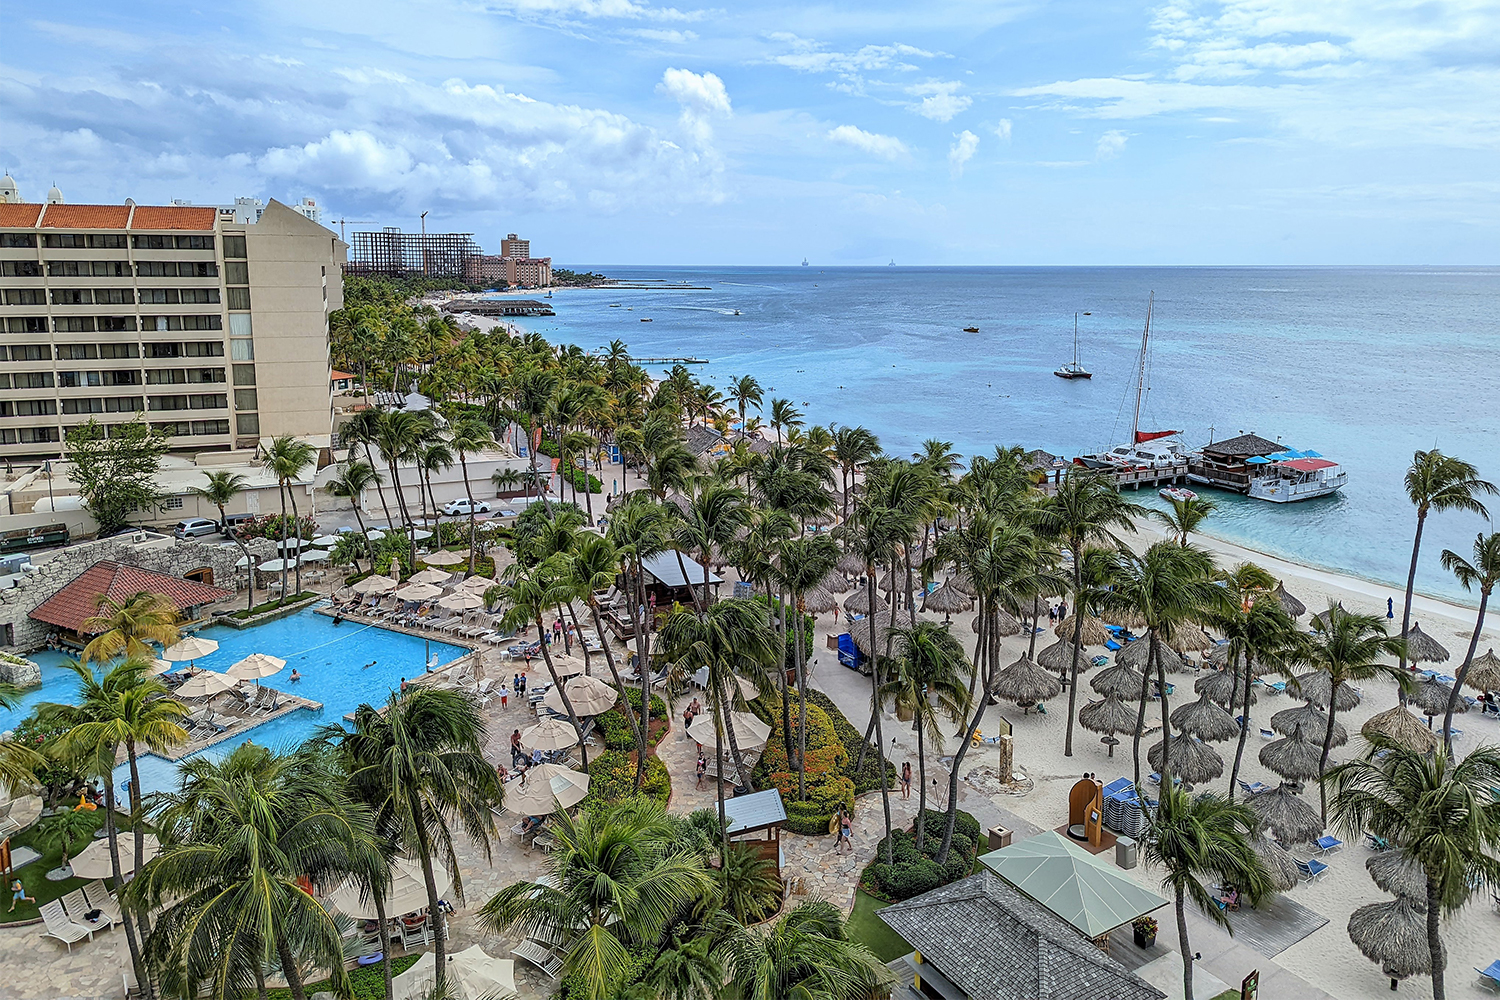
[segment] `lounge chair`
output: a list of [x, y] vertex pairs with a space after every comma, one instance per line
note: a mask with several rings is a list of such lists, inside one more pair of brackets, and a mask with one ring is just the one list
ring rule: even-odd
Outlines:
[[1329, 866], [1315, 859], [1309, 859], [1305, 861], [1298, 859], [1293, 859], [1299, 871], [1302, 881], [1311, 882], [1316, 880], [1329, 870]]
[[102, 880], [94, 880], [83, 887], [83, 891], [87, 900], [92, 907], [99, 909], [109, 916], [113, 924], [123, 923], [121, 911], [117, 901], [105, 886]]
[[51, 937], [61, 941], [71, 950], [71, 944], [86, 939], [91, 939], [93, 929], [75, 922], [68, 917], [60, 899], [41, 904], [38, 908], [45, 925], [44, 937]]
[[1366, 846], [1375, 851], [1382, 851], [1387, 850], [1392, 846], [1387, 838], [1377, 836], [1368, 832], [1365, 834]]
[[1259, 730], [1262, 738], [1268, 740], [1275, 740], [1277, 735], [1274, 731], [1270, 729], [1263, 728]]
[[[61, 901], [68, 917], [72, 921], [93, 931], [110, 929], [116, 921], [102, 908], [89, 903], [82, 888], [74, 890], [63, 897]], [[90, 920], [87, 915], [97, 910], [99, 914], [97, 918]]]
[[1315, 841], [1315, 845], [1321, 854], [1328, 854], [1344, 846], [1342, 841], [1331, 835], [1325, 835], [1320, 837]]
[[1492, 962], [1489, 966], [1483, 969], [1475, 968], [1481, 978], [1481, 984], [1493, 988], [1500, 988], [1500, 959]]
[[1265, 791], [1269, 788], [1263, 783], [1258, 781], [1251, 783], [1246, 782], [1242, 780], [1237, 780], [1238, 785], [1246, 795], [1254, 795]]
[[541, 944], [531, 940], [526, 940], [512, 949], [512, 954], [517, 958], [530, 963], [540, 969], [551, 978], [556, 978], [563, 966], [563, 961], [552, 950]]

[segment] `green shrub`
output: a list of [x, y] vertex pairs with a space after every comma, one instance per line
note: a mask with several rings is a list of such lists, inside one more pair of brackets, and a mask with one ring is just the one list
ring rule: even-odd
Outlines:
[[875, 858], [862, 874], [860, 886], [869, 894], [888, 901], [899, 901], [911, 898], [965, 877], [974, 870], [980, 825], [971, 814], [959, 810], [955, 819], [955, 830], [947, 862], [940, 866], [937, 861], [946, 814], [940, 811], [928, 810], [922, 815], [926, 833], [922, 849], [918, 851], [913, 833], [904, 830], [894, 831], [890, 837], [892, 862], [886, 863], [886, 839], [882, 838], [876, 846]]
[[[350, 970], [348, 976], [353, 1000], [384, 1000], [385, 994], [384, 978], [381, 963]], [[417, 962], [421, 955], [405, 955], [399, 958], [393, 958], [391, 964], [393, 976], [401, 974]], [[292, 994], [288, 987], [267, 989], [267, 1000], [291, 1000]], [[316, 993], [330, 990], [328, 982], [324, 981], [305, 984], [305, 995], [310, 997]]]
[[[773, 731], [753, 775], [760, 785], [774, 785], [780, 792], [788, 810], [787, 828], [797, 833], [814, 836], [827, 834], [831, 818], [840, 806], [853, 810], [855, 783], [846, 775], [851, 763], [846, 747], [828, 713], [810, 701], [808, 707], [807, 745], [805, 766], [807, 799], [797, 800], [798, 778], [788, 761], [781, 713], [752, 704], [772, 726]], [[789, 707], [794, 735], [797, 728], [798, 706], [794, 703]]]
[[[872, 744], [866, 744], [862, 733], [853, 726], [828, 696], [821, 691], [809, 688], [807, 695], [808, 703], [822, 709], [827, 714], [837, 736], [843, 742], [849, 757], [849, 769], [846, 774], [853, 782], [856, 795], [881, 788], [879, 758], [876, 747]], [[896, 778], [895, 765], [887, 761], [885, 765], [885, 787], [894, 787]], [[857, 771], [852, 769], [858, 760], [862, 744], [867, 747], [864, 766]]]
[[[602, 733], [606, 749], [629, 752], [636, 749], [632, 728], [622, 709], [618, 705], [595, 718], [598, 726]], [[661, 697], [653, 694], [651, 699], [653, 719], [663, 720], [667, 718], [667, 706]], [[640, 690], [627, 688], [626, 697], [639, 718]], [[652, 735], [648, 734], [648, 745], [653, 747], [660, 743], [667, 730], [663, 725]]]
[[239, 620], [244, 620], [279, 609], [279, 608], [306, 600], [323, 596], [315, 591], [305, 591], [283, 599], [279, 598], [268, 601], [256, 606], [248, 611], [242, 609], [234, 612], [229, 616]]
[[[600, 804], [610, 803], [632, 796], [636, 769], [634, 754], [615, 750], [606, 750], [593, 756], [589, 763], [588, 771], [591, 776], [589, 793], [583, 803], [583, 808], [588, 809]], [[671, 780], [665, 764], [656, 755], [649, 755], [647, 760], [641, 793], [665, 806], [671, 795]]]

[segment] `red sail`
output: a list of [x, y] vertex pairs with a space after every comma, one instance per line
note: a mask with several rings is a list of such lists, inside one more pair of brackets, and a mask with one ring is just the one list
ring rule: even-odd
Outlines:
[[1161, 438], [1179, 434], [1179, 430], [1165, 430], [1167, 431], [1149, 432], [1136, 431], [1135, 436], [1135, 443], [1138, 444]]

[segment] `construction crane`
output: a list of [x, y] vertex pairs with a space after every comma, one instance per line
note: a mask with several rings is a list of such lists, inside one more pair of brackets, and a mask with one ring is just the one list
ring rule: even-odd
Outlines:
[[347, 242], [345, 235], [345, 227], [346, 223], [355, 225], [364, 224], [375, 224], [375, 220], [347, 220], [341, 217], [338, 221], [340, 226], [340, 237], [341, 241]]

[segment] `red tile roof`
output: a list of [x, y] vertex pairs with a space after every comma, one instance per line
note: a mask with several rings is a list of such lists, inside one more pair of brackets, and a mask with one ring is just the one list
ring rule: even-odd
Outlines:
[[34, 227], [41, 208], [39, 204], [0, 204], [0, 227]]
[[130, 230], [181, 230], [208, 231], [214, 228], [217, 217], [217, 209], [210, 207], [176, 206], [137, 206], [130, 222]]
[[130, 205], [82, 205], [48, 204], [42, 219], [42, 227], [58, 229], [124, 229], [130, 213]]
[[350, 373], [337, 370], [332, 370], [330, 376], [331, 381], [347, 380], [355, 378], [356, 376]]
[[141, 592], [155, 593], [172, 601], [179, 611], [194, 606], [215, 602], [229, 596], [232, 592], [181, 578], [111, 561], [101, 561], [90, 568], [30, 613], [29, 617], [75, 632], [81, 631], [83, 621], [96, 614], [101, 595], [119, 603]]

